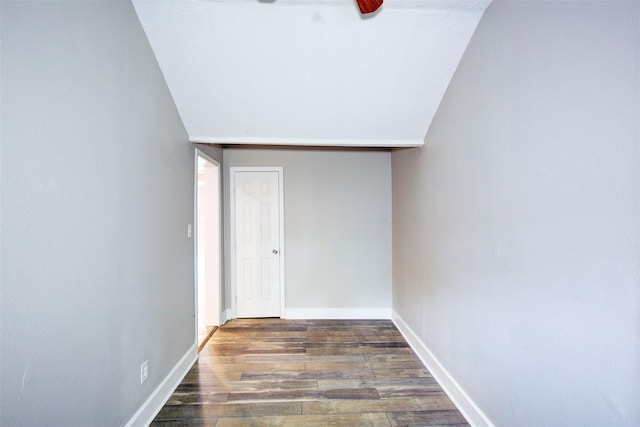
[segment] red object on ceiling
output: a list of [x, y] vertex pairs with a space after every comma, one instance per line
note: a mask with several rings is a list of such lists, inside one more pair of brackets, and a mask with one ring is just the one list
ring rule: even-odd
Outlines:
[[357, 0], [357, 3], [362, 14], [366, 14], [374, 12], [382, 5], [383, 1], [384, 0]]

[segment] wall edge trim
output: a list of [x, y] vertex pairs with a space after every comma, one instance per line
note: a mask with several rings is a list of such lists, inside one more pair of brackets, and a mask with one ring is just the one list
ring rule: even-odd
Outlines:
[[380, 319], [391, 320], [391, 308], [379, 307], [338, 308], [293, 308], [287, 307], [284, 311], [284, 319], [349, 319], [353, 320], [357, 319], [370, 320]]
[[226, 322], [232, 319], [231, 310], [232, 309], [226, 309], [224, 310], [223, 310], [220, 321], [220, 326], [224, 325]]
[[197, 345], [195, 342], [181, 358], [162, 381], [125, 425], [125, 427], [142, 426], [148, 426], [160, 411], [169, 398], [198, 358]]
[[294, 146], [304, 146], [359, 147], [421, 147], [425, 144], [423, 139], [318, 139], [293, 138], [235, 137], [219, 137], [197, 136], [189, 136], [189, 142], [194, 143], [224, 145], [271, 145]]
[[396, 311], [392, 309], [392, 321], [417, 355], [431, 373], [435, 379], [465, 418], [471, 426], [495, 427], [494, 425], [469, 396], [455, 379], [440, 362], [434, 355], [428, 347], [415, 333]]

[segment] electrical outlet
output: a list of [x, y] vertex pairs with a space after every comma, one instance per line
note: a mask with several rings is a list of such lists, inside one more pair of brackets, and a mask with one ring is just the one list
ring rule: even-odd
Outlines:
[[190, 238], [192, 237], [192, 224], [188, 224], [187, 229], [187, 237]]
[[147, 380], [148, 376], [148, 360], [146, 360], [141, 364], [140, 369], [140, 383], [142, 384]]

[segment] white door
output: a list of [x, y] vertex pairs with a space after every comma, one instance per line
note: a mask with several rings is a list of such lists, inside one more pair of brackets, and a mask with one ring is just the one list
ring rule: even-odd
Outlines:
[[278, 171], [232, 171], [235, 197], [235, 273], [237, 302], [236, 311], [237, 317], [281, 317], [280, 263], [281, 252], [280, 237], [280, 175]]

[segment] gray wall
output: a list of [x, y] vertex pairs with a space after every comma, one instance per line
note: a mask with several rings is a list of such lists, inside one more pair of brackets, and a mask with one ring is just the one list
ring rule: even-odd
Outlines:
[[[389, 151], [366, 151], [323, 149], [224, 149], [225, 253], [229, 253], [229, 166], [284, 166], [285, 264], [286, 308], [390, 308], [391, 292], [391, 208], [390, 155]], [[230, 292], [227, 292], [227, 307], [230, 307]], [[229, 260], [227, 256], [226, 272], [230, 271]], [[228, 290], [230, 273], [226, 275]]]
[[[131, 4], [127, 2], [1, 2], [2, 65], [1, 228], [1, 408], [0, 425], [122, 425], [130, 418], [194, 342], [193, 241], [186, 236], [186, 226], [193, 221], [194, 152]], [[140, 362], [149, 359], [150, 377], [144, 385], [139, 384]]]
[[194, 144], [194, 146], [215, 160], [221, 165], [223, 160], [223, 148], [218, 145], [198, 144]]
[[640, 20], [639, 2], [494, 2], [486, 11], [449, 88], [422, 148], [392, 152], [394, 308], [496, 425], [640, 425], [639, 136], [640, 70], [639, 63]]

